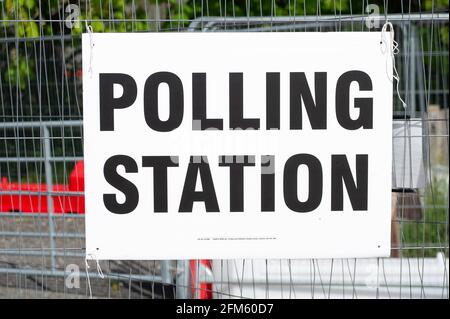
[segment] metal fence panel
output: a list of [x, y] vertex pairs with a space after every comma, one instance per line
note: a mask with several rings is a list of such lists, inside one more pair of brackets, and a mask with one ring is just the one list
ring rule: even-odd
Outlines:
[[[105, 0], [75, 1], [53, 0], [31, 1], [0, 0], [0, 174], [2, 178], [0, 189], [0, 298], [84, 298], [92, 296], [102, 298], [290, 298], [449, 298], [448, 178], [448, 129], [449, 7], [447, 1], [352, 1], [288, 0], [205, 0], [127, 1]], [[392, 139], [399, 167], [393, 174], [397, 185], [392, 194], [392, 258], [313, 260], [253, 260], [175, 261], [120, 261], [100, 262], [101, 271], [92, 261], [87, 269], [84, 259], [84, 212], [80, 211], [83, 189], [80, 184], [70, 188], [72, 169], [83, 159], [81, 35], [90, 24], [95, 32], [246, 32], [378, 31], [387, 19], [394, 24], [400, 51], [396, 58], [400, 79], [400, 94], [405, 97], [408, 108], [404, 111], [396, 95], [393, 106], [400, 133]], [[408, 182], [419, 170], [423, 170], [421, 187]], [[188, 48], [180, 48], [180, 59]]]

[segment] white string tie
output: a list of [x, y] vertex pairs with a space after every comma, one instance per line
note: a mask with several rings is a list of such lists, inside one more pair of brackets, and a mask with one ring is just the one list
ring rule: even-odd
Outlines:
[[[90, 280], [89, 273], [88, 269], [90, 268], [87, 258], [85, 260], [85, 266], [87, 281], [89, 291], [90, 299], [94, 298], [93, 297], [92, 294], [92, 290]], [[92, 254], [87, 255], [92, 257], [92, 259], [95, 259], [96, 263], [96, 267], [97, 273], [101, 279], [104, 279], [105, 277], [102, 270], [98, 259]]]
[[[394, 39], [394, 30], [393, 26], [391, 22], [386, 22], [383, 26], [381, 32], [381, 38], [380, 42], [381, 46], [381, 50], [384, 55], [388, 50], [392, 60], [393, 70], [393, 77], [396, 82], [396, 89], [397, 95], [402, 104], [403, 108], [406, 109], [407, 105], [400, 95], [399, 88], [399, 84], [400, 80], [398, 72], [396, 68], [395, 59], [395, 55], [399, 54], [399, 47], [398, 43]], [[387, 29], [388, 25], [390, 27], [389, 36], [389, 41], [386, 40]], [[387, 63], [386, 66], [387, 68]]]
[[91, 25], [88, 25], [87, 20], [85, 22], [86, 29], [89, 35], [90, 45], [90, 54], [89, 67], [88, 71], [89, 73], [91, 79], [92, 77], [92, 73], [93, 53], [94, 44], [93, 41], [93, 29]]

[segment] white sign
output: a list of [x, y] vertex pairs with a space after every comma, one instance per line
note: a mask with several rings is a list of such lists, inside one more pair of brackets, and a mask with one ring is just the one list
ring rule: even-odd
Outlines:
[[83, 83], [86, 214], [86, 255], [93, 259], [183, 259], [274, 258], [327, 258], [389, 256], [390, 250], [392, 137], [392, 63], [388, 53], [380, 47], [380, 33], [355, 32], [351, 33], [255, 33], [173, 34], [169, 33], [123, 34], [83, 34]]
[[398, 189], [416, 189], [425, 187], [426, 183], [423, 152], [423, 146], [422, 142], [424, 134], [422, 130], [422, 120], [420, 119], [397, 120], [393, 121], [393, 158], [392, 181], [392, 187]]

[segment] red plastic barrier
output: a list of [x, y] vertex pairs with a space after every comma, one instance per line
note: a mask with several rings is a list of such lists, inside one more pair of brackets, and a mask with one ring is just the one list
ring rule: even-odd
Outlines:
[[[0, 212], [46, 213], [48, 213], [47, 193], [47, 185], [36, 183], [25, 183], [9, 182], [6, 177], [2, 177], [0, 187], [0, 191], [5, 193], [0, 195]], [[84, 191], [84, 162], [79, 160], [76, 164], [69, 177], [69, 185], [59, 184], [53, 185], [52, 191], [56, 193], [52, 197], [53, 201], [54, 213], [76, 213], [85, 214], [85, 201], [83, 195], [77, 196], [68, 195], [64, 192], [80, 192]], [[13, 194], [8, 194], [8, 192], [13, 192]], [[19, 193], [24, 191], [24, 195]], [[61, 192], [60, 196], [57, 192]]]
[[198, 296], [198, 299], [213, 299], [212, 288], [212, 283], [204, 282], [199, 282], [198, 289], [196, 289], [197, 279], [197, 271], [202, 265], [207, 268], [212, 269], [212, 264], [211, 260], [201, 259], [203, 260], [198, 260], [199, 265], [197, 266], [196, 260], [191, 260], [191, 285], [192, 297]]

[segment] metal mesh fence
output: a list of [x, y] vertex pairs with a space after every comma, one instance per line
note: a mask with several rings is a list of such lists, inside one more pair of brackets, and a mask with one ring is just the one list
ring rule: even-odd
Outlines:
[[[100, 298], [378, 298], [449, 298], [448, 175], [448, 98], [449, 14], [447, 1], [390, 1], [250, 0], [180, 0], [154, 1], [92, 0], [88, 1], [28, 0], [0, 0], [0, 138], [0, 298], [85, 298], [91, 295]], [[386, 20], [393, 22], [400, 49], [396, 62], [400, 76], [400, 94], [405, 97], [408, 108], [404, 110], [395, 95], [393, 148], [394, 154], [392, 205], [392, 252], [390, 258], [314, 260], [121, 261], [100, 262], [104, 277], [98, 272], [94, 262], [87, 270], [84, 258], [84, 218], [83, 179], [79, 164], [83, 160], [81, 34], [89, 23], [95, 32], [255, 32], [378, 31]], [[179, 47], [180, 60], [188, 48]], [[340, 57], [329, 57], [338, 63]]]

